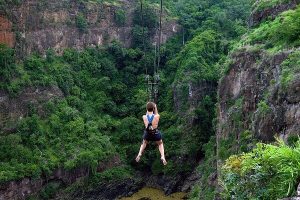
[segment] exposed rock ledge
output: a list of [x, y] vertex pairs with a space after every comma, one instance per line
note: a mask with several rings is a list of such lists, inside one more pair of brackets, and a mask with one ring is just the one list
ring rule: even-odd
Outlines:
[[[59, 181], [67, 185], [72, 183], [85, 176], [89, 175], [90, 171], [89, 167], [81, 167], [71, 170], [66, 170], [62, 168], [55, 170], [51, 176], [44, 176], [40, 178], [36, 179], [25, 178], [21, 180], [17, 181], [13, 181], [1, 184], [0, 185], [0, 200], [22, 200], [26, 199], [30, 195], [32, 195], [37, 193], [41, 190], [44, 185], [52, 181]], [[112, 167], [120, 165], [122, 163], [119, 157], [117, 155], [106, 161], [100, 162], [96, 171], [101, 172]]]
[[281, 13], [288, 10], [293, 9], [295, 9], [298, 4], [300, 4], [300, 0], [292, 0], [288, 3], [280, 4], [263, 10], [259, 10], [255, 9], [251, 14], [249, 21], [249, 26], [255, 26], [259, 24], [263, 21], [269, 18], [274, 19]]
[[27, 87], [23, 89], [18, 96], [14, 98], [9, 95], [6, 91], [0, 90], [0, 132], [11, 133], [15, 131], [16, 125], [19, 119], [26, 117], [30, 109], [30, 105], [36, 108], [39, 115], [42, 116], [44, 112], [43, 107], [43, 103], [48, 102], [48, 101], [56, 98], [60, 99], [64, 96], [62, 91], [56, 86], [51, 86], [49, 87]]

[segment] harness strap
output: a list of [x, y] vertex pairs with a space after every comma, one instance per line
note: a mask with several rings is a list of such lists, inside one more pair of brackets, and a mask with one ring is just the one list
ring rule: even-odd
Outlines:
[[151, 118], [148, 114], [147, 117], [148, 123], [151, 123], [151, 125], [154, 118], [154, 114], [152, 114]]
[[154, 129], [152, 126], [152, 122], [154, 118], [154, 114], [152, 114], [151, 117], [149, 115], [145, 115], [147, 116], [148, 124], [147, 129], [146, 127], [147, 132], [151, 134], [155, 134], [157, 131], [157, 129]]

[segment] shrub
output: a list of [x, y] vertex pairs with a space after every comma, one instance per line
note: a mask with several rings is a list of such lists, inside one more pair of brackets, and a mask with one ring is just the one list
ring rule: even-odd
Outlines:
[[120, 9], [115, 12], [115, 16], [113, 17], [115, 17], [115, 21], [118, 26], [124, 26], [126, 21], [126, 18], [125, 11]]
[[51, 182], [49, 183], [42, 189], [40, 193], [40, 197], [43, 199], [49, 199], [54, 198], [57, 191], [60, 187], [61, 184], [58, 182]]
[[[144, 4], [143, 11], [143, 13], [141, 13], [140, 7], [137, 7], [135, 10], [133, 20], [133, 24], [136, 25], [143, 26], [149, 29], [150, 30], [154, 29], [156, 26], [157, 21], [158, 23], [158, 19], [157, 14], [156, 14], [154, 9], [147, 4]], [[143, 22], [142, 19], [142, 14], [143, 16]]]
[[1, 65], [0, 72], [0, 81], [3, 80], [4, 82], [8, 82], [13, 76], [15, 72], [16, 69], [15, 64], [15, 54], [14, 50], [10, 48], [3, 44], [0, 44], [0, 67]]
[[269, 105], [264, 101], [260, 101], [258, 104], [258, 111], [260, 115], [264, 117], [265, 116], [272, 111], [271, 110], [271, 109]]
[[282, 72], [280, 79], [281, 85], [283, 90], [285, 90], [287, 89], [289, 84], [294, 80], [295, 76], [295, 75], [300, 73], [300, 51], [296, 51], [289, 55], [288, 59], [287, 59], [281, 64]]
[[79, 31], [84, 32], [88, 31], [87, 30], [88, 25], [86, 19], [82, 13], [79, 13], [76, 17], [76, 25], [79, 30]]
[[300, 175], [300, 168], [299, 164], [300, 156], [300, 143], [299, 141], [292, 147], [285, 145], [283, 141], [278, 140], [276, 144], [268, 144], [258, 143], [256, 148], [250, 152], [239, 155], [234, 155], [227, 159], [222, 168], [222, 178], [224, 190], [223, 194], [225, 198], [236, 199], [280, 199], [292, 195], [295, 191]]
[[265, 48], [280, 47], [280, 46], [285, 47], [291, 47], [300, 45], [300, 6], [298, 6], [297, 9], [284, 12], [273, 21], [269, 21], [262, 23], [259, 27], [255, 29], [245, 38], [244, 42], [250, 44], [261, 43], [265, 44]]
[[253, 4], [253, 8], [257, 10], [258, 11], [260, 11], [270, 7], [272, 7], [279, 4], [288, 3], [291, 1], [289, 0], [259, 0], [261, 1], [257, 1], [255, 2], [257, 3]]
[[288, 136], [287, 141], [288, 145], [293, 146], [295, 146], [299, 140], [299, 136], [297, 135], [292, 134]]

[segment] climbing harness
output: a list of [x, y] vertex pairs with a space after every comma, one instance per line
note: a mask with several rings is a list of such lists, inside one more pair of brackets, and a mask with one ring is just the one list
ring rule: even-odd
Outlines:
[[[144, 66], [144, 67], [146, 71], [146, 75], [145, 79], [148, 86], [147, 89], [148, 97], [148, 101], [150, 101], [157, 102], [158, 98], [158, 94], [159, 90], [158, 87], [160, 80], [159, 74], [158, 72], [160, 65], [161, 40], [162, 36], [162, 18], [163, 0], [161, 0], [160, 3], [160, 10], [159, 25], [158, 32], [159, 30], [158, 36], [158, 40], [155, 44], [155, 56], [153, 69], [153, 76], [148, 75], [148, 70], [146, 66]], [[145, 39], [144, 30], [144, 24], [142, 24], [143, 44], [144, 51], [144, 55], [143, 55], [145, 58], [145, 44], [144, 37]], [[141, 17], [142, 23], [144, 23], [143, 16], [143, 0], [140, 0], [141, 6]]]
[[154, 129], [152, 125], [153, 120], [154, 118], [154, 114], [151, 115], [151, 117], [147, 114], [146, 116], [148, 121], [148, 125], [146, 129], [146, 131], [150, 134], [156, 134], [157, 133], [157, 129]]

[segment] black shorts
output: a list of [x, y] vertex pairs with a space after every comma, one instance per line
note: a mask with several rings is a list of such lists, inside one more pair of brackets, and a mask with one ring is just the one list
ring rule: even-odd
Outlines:
[[157, 132], [154, 134], [150, 134], [146, 132], [148, 131], [144, 130], [144, 132], [143, 139], [147, 141], [158, 141], [162, 140], [162, 136], [160, 131], [158, 129]]

